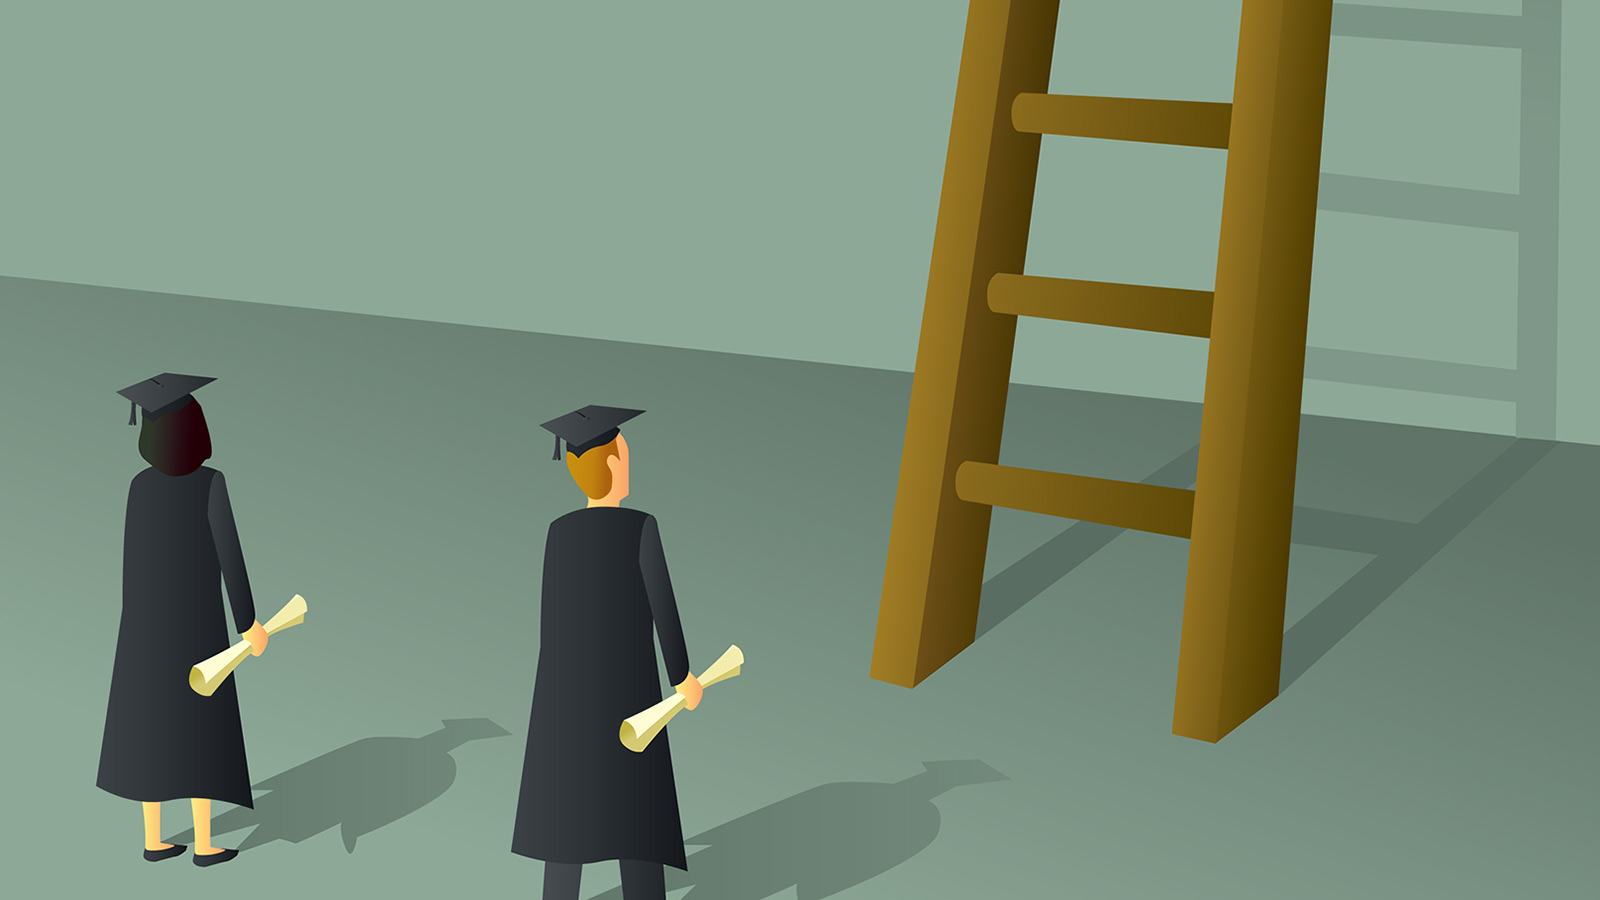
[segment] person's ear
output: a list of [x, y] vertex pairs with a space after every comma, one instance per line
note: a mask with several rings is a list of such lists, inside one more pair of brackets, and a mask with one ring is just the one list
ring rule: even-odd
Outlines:
[[613, 479], [619, 477], [622, 463], [620, 456], [613, 455], [607, 457], [606, 462]]

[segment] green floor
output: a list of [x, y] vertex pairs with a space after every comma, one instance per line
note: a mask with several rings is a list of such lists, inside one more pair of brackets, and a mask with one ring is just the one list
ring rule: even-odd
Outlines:
[[[542, 865], [508, 852], [538, 639], [537, 584], [545, 525], [580, 500], [538, 422], [588, 402], [648, 409], [629, 429], [635, 505], [659, 517], [696, 669], [736, 642], [748, 656], [744, 672], [671, 727], [685, 834], [703, 836], [672, 896], [724, 900], [770, 897], [1397, 898], [1589, 898], [1595, 882], [1597, 558], [1600, 448], [1319, 418], [1304, 421], [1281, 697], [1215, 746], [1169, 734], [1187, 543], [1008, 511], [996, 512], [978, 642], [913, 692], [867, 678], [910, 379], [904, 374], [0, 278], [0, 372], [9, 387], [0, 561], [8, 586], [0, 645], [9, 779], [0, 838], [11, 897], [538, 897]], [[304, 593], [311, 614], [238, 672], [253, 776], [263, 786], [255, 815], [218, 811], [219, 843], [248, 851], [222, 869], [141, 861], [139, 808], [93, 787], [118, 612], [122, 518], [127, 480], [142, 466], [117, 388], [163, 370], [218, 376], [202, 395], [262, 609]], [[1188, 484], [1200, 415], [1190, 404], [1014, 387], [1002, 461], [1117, 478]], [[588, 869], [583, 896], [620, 897], [614, 864]], [[167, 804], [166, 834], [185, 830], [186, 805]]]

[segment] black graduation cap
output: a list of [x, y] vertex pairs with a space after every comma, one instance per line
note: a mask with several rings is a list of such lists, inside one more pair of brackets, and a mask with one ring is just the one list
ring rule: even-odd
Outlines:
[[116, 392], [130, 401], [130, 416], [129, 425], [136, 425], [138, 408], [144, 408], [146, 420], [155, 420], [186, 405], [193, 392], [217, 379], [210, 377], [163, 373]]
[[562, 460], [561, 441], [566, 440], [569, 451], [579, 456], [591, 449], [608, 444], [619, 432], [619, 425], [645, 412], [640, 410], [590, 405], [579, 410], [543, 423], [541, 427], [555, 434], [556, 438], [553, 460]]

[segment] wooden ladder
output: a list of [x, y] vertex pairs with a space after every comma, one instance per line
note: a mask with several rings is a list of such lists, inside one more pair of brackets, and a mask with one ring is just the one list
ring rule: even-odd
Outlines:
[[[992, 506], [1003, 506], [1191, 539], [1172, 733], [1216, 742], [1278, 693], [1332, 0], [1243, 0], [1232, 104], [1047, 94], [1060, 0], [971, 0], [965, 35], [871, 668], [871, 677], [912, 688], [974, 641]], [[1017, 319], [1024, 315], [1210, 338], [1196, 480], [1194, 491], [997, 465]], [[1215, 287], [1209, 292], [1022, 275], [1043, 134], [1187, 145], [1228, 150]]]

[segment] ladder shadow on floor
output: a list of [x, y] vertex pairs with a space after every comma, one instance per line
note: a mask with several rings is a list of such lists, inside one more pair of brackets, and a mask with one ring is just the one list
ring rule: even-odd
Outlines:
[[[1556, 444], [1548, 441], [1515, 440], [1417, 524], [1300, 506], [1295, 507], [1292, 540], [1295, 544], [1369, 554], [1373, 559], [1285, 631], [1279, 692], [1287, 689], [1541, 461]], [[979, 639], [1105, 547], [1127, 529], [1078, 521], [984, 583], [976, 632]], [[1182, 488], [1193, 486], [1198, 445], [1178, 456], [1144, 481], [1151, 484]]]
[[[221, 846], [236, 846], [241, 852], [280, 840], [296, 843], [338, 827], [347, 853], [353, 853], [359, 838], [416, 812], [443, 794], [454, 782], [458, 766], [451, 752], [470, 741], [510, 735], [507, 731], [487, 718], [444, 720], [442, 728], [421, 737], [369, 737], [350, 743], [257, 783], [253, 790], [269, 792], [254, 799], [255, 808], [236, 807], [213, 818], [213, 834], [218, 836], [248, 828], [252, 830], [240, 844], [222, 841]], [[168, 839], [175, 843], [192, 843], [193, 829]]]
[[[686, 839], [687, 847], [703, 847], [688, 855], [688, 871], [665, 868], [667, 892], [691, 888], [684, 896], [693, 900], [760, 900], [795, 889], [800, 897], [816, 900], [843, 892], [903, 864], [932, 845], [941, 828], [941, 812], [934, 799], [955, 787], [1010, 780], [979, 759], [923, 762], [924, 771], [896, 782], [835, 782], [814, 787]], [[592, 900], [624, 900], [620, 885], [595, 896]], [[583, 873], [615, 872], [614, 863], [586, 864]]]
[[1488, 509], [1552, 450], [1555, 442], [1517, 439], [1419, 522], [1413, 524], [1342, 515], [1323, 510], [1296, 508], [1294, 543], [1374, 554], [1370, 561], [1285, 632], [1280, 673], [1280, 692], [1288, 688]]

